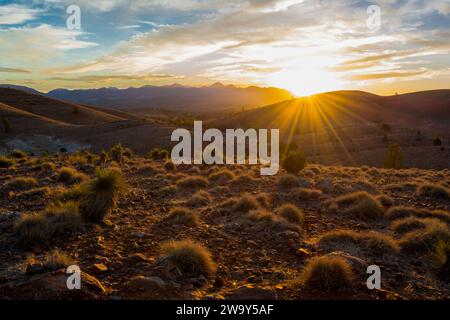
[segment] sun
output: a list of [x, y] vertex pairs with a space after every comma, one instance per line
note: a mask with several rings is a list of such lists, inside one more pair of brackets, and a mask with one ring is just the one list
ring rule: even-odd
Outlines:
[[307, 96], [323, 92], [342, 89], [344, 83], [333, 73], [317, 67], [311, 66], [303, 66], [300, 67], [285, 69], [271, 75], [269, 79], [270, 84], [279, 87], [287, 89], [293, 94], [298, 97]]

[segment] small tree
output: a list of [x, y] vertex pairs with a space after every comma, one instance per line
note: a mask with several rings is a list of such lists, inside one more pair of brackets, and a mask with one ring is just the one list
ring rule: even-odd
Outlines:
[[387, 152], [385, 156], [384, 165], [385, 168], [390, 168], [399, 169], [404, 167], [404, 162], [403, 155], [402, 155], [400, 147], [396, 144], [390, 144], [388, 148]]
[[306, 166], [306, 157], [304, 153], [302, 152], [290, 152], [283, 160], [282, 165], [285, 170], [290, 173], [295, 174], [296, 174]]

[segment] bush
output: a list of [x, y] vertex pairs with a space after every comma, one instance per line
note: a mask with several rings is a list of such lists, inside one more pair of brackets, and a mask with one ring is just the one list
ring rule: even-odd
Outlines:
[[348, 287], [351, 287], [354, 277], [350, 264], [344, 259], [340, 257], [331, 257], [323, 256], [309, 260], [302, 274], [302, 282], [307, 286], [315, 289], [324, 290], [337, 290]]
[[124, 155], [125, 150], [123, 146], [120, 143], [113, 146], [110, 151], [111, 159], [117, 162], [121, 162]]
[[164, 164], [164, 168], [168, 171], [174, 171], [176, 169], [175, 165], [171, 160], [167, 160]]
[[388, 254], [396, 253], [400, 250], [398, 245], [390, 236], [376, 232], [368, 232], [364, 233], [347, 230], [337, 230], [328, 232], [327, 232], [320, 237], [317, 242], [318, 245], [323, 248], [335, 250], [342, 250], [342, 247], [348, 245], [355, 245], [368, 254], [378, 255], [382, 256]]
[[333, 202], [332, 200], [329, 204], [325, 204], [325, 209], [332, 213], [342, 214], [360, 218], [371, 219], [382, 217], [384, 215], [384, 211], [383, 207], [380, 202], [368, 193], [364, 191], [359, 191], [352, 193], [348, 194], [337, 197]]
[[169, 156], [169, 154], [167, 150], [158, 148], [155, 148], [151, 150], [149, 154], [150, 159], [157, 160], [166, 160]]
[[386, 195], [378, 195], [374, 198], [382, 204], [385, 208], [390, 207], [394, 205], [394, 200], [390, 197]]
[[10, 158], [4, 156], [0, 156], [0, 168], [8, 168], [14, 165], [14, 160]]
[[399, 234], [403, 234], [412, 231], [425, 228], [427, 225], [427, 220], [414, 217], [405, 217], [407, 218], [398, 219], [392, 222], [390, 226], [390, 227], [395, 233]]
[[215, 274], [216, 270], [216, 266], [212, 259], [210, 252], [199, 243], [189, 240], [183, 240], [179, 241], [174, 241], [162, 244], [162, 254], [180, 270], [185, 277], [196, 277], [203, 275], [208, 278], [212, 278]]
[[299, 178], [295, 175], [291, 174], [286, 174], [279, 177], [278, 182], [278, 186], [282, 189], [287, 189], [298, 188], [300, 184], [299, 182]]
[[303, 200], [318, 199], [322, 196], [322, 191], [318, 189], [311, 189], [305, 188], [301, 188], [297, 190], [296, 190], [293, 197], [299, 200]]
[[433, 140], [433, 146], [442, 146], [442, 141], [438, 138], [437, 138]]
[[404, 162], [403, 155], [402, 155], [400, 147], [396, 144], [391, 144], [388, 148], [387, 152], [385, 156], [384, 165], [385, 168], [388, 168], [399, 169], [404, 167]]
[[417, 191], [417, 195], [423, 197], [425, 197], [437, 199], [450, 199], [450, 193], [449, 189], [441, 185], [437, 184], [423, 184], [418, 187]]
[[32, 214], [22, 215], [16, 223], [15, 230], [19, 237], [21, 243], [27, 247], [37, 245], [46, 245], [52, 240], [55, 235], [61, 235], [68, 231], [72, 231], [78, 229], [81, 225], [81, 218], [78, 209], [78, 203], [74, 202], [67, 202], [63, 203], [52, 204], [43, 211], [38, 213]]
[[80, 212], [85, 220], [95, 222], [100, 222], [116, 207], [119, 196], [119, 194], [126, 189], [126, 184], [120, 171], [113, 169], [99, 169], [96, 173], [96, 178], [82, 186]]
[[233, 204], [232, 209], [235, 212], [246, 213], [250, 211], [251, 210], [257, 209], [261, 206], [260, 205], [256, 198], [253, 196], [249, 194], [245, 194], [241, 197]]
[[412, 216], [417, 216], [420, 210], [422, 209], [417, 209], [412, 207], [402, 206], [394, 206], [389, 209], [386, 213], [386, 217], [393, 220], [395, 219], [404, 218]]
[[263, 227], [264, 230], [270, 229], [274, 232], [290, 230], [293, 231], [301, 232], [301, 226], [297, 224], [292, 223], [280, 215], [276, 215], [271, 212], [264, 209], [256, 209], [250, 211], [246, 217], [247, 221], [252, 222], [256, 222], [258, 226]]
[[73, 168], [67, 167], [63, 167], [59, 169], [57, 176], [58, 181], [72, 184], [73, 183], [78, 183], [87, 180], [87, 176]]
[[31, 177], [17, 177], [7, 182], [5, 188], [10, 191], [23, 191], [28, 190], [34, 188], [38, 185], [38, 183], [36, 179]]
[[208, 192], [201, 190], [199, 191], [197, 191], [192, 197], [191, 196], [187, 202], [187, 205], [195, 207], [200, 206], [204, 206], [211, 202], [211, 197]]
[[176, 184], [179, 187], [185, 189], [196, 189], [205, 188], [209, 183], [207, 179], [201, 176], [188, 176], [190, 177], [183, 178], [177, 181]]
[[296, 174], [306, 166], [306, 157], [304, 153], [302, 152], [291, 152], [283, 159], [282, 163], [282, 167], [289, 173]]
[[289, 222], [295, 224], [299, 225], [303, 225], [304, 221], [304, 216], [303, 212], [299, 208], [294, 205], [290, 204], [285, 204], [277, 209], [276, 212], [278, 215], [282, 217]]
[[403, 251], [412, 252], [426, 253], [434, 250], [437, 244], [441, 241], [450, 242], [450, 231], [447, 225], [439, 220], [433, 219], [428, 219], [426, 223], [426, 227], [421, 229], [416, 230], [406, 233], [400, 240], [400, 245]]
[[167, 218], [167, 221], [174, 224], [180, 224], [190, 226], [200, 225], [200, 220], [197, 214], [191, 210], [187, 208], [178, 207], [170, 210], [169, 215]]
[[229, 182], [229, 181], [234, 179], [235, 178], [235, 174], [231, 171], [227, 169], [225, 169], [223, 170], [217, 171], [210, 174], [208, 177], [209, 180], [219, 184]]

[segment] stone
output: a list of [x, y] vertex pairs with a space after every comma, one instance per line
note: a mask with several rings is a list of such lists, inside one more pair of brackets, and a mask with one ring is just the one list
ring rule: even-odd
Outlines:
[[142, 291], [153, 290], [156, 288], [162, 288], [166, 287], [167, 283], [162, 279], [160, 277], [154, 276], [149, 277], [143, 276], [140, 275], [135, 277], [130, 280], [125, 284], [125, 288], [129, 290], [136, 291]]

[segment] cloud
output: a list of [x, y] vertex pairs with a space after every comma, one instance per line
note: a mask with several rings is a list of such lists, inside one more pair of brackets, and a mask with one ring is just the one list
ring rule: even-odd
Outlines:
[[393, 72], [376, 73], [366, 74], [360, 74], [351, 76], [352, 81], [353, 80], [373, 80], [380, 79], [401, 78], [412, 77], [423, 74], [427, 71], [423, 70], [419, 70], [421, 71], [413, 71], [403, 72], [405, 71]]
[[4, 67], [0, 67], [0, 72], [7, 73], [32, 73], [29, 71], [24, 69], [10, 68]]
[[76, 38], [83, 36], [84, 32], [54, 27], [47, 24], [42, 24], [35, 27], [28, 26], [22, 27], [12, 27], [5, 29], [0, 29], [0, 61], [6, 61], [10, 64], [42, 66], [44, 64], [52, 64], [52, 58], [61, 56], [65, 52], [75, 49], [89, 48], [98, 45], [92, 42], [78, 39]]
[[6, 5], [0, 6], [0, 25], [9, 25], [22, 24], [29, 21], [36, 19], [38, 14], [43, 11], [38, 9], [32, 9], [26, 6], [13, 4]]
[[52, 77], [47, 80], [54, 81], [63, 81], [86, 82], [94, 83], [101, 82], [109, 82], [113, 80], [131, 81], [140, 80], [144, 81], [148, 80], [163, 79], [172, 79], [181, 78], [178, 76], [167, 74], [148, 74], [146, 75], [91, 75], [75, 77]]

